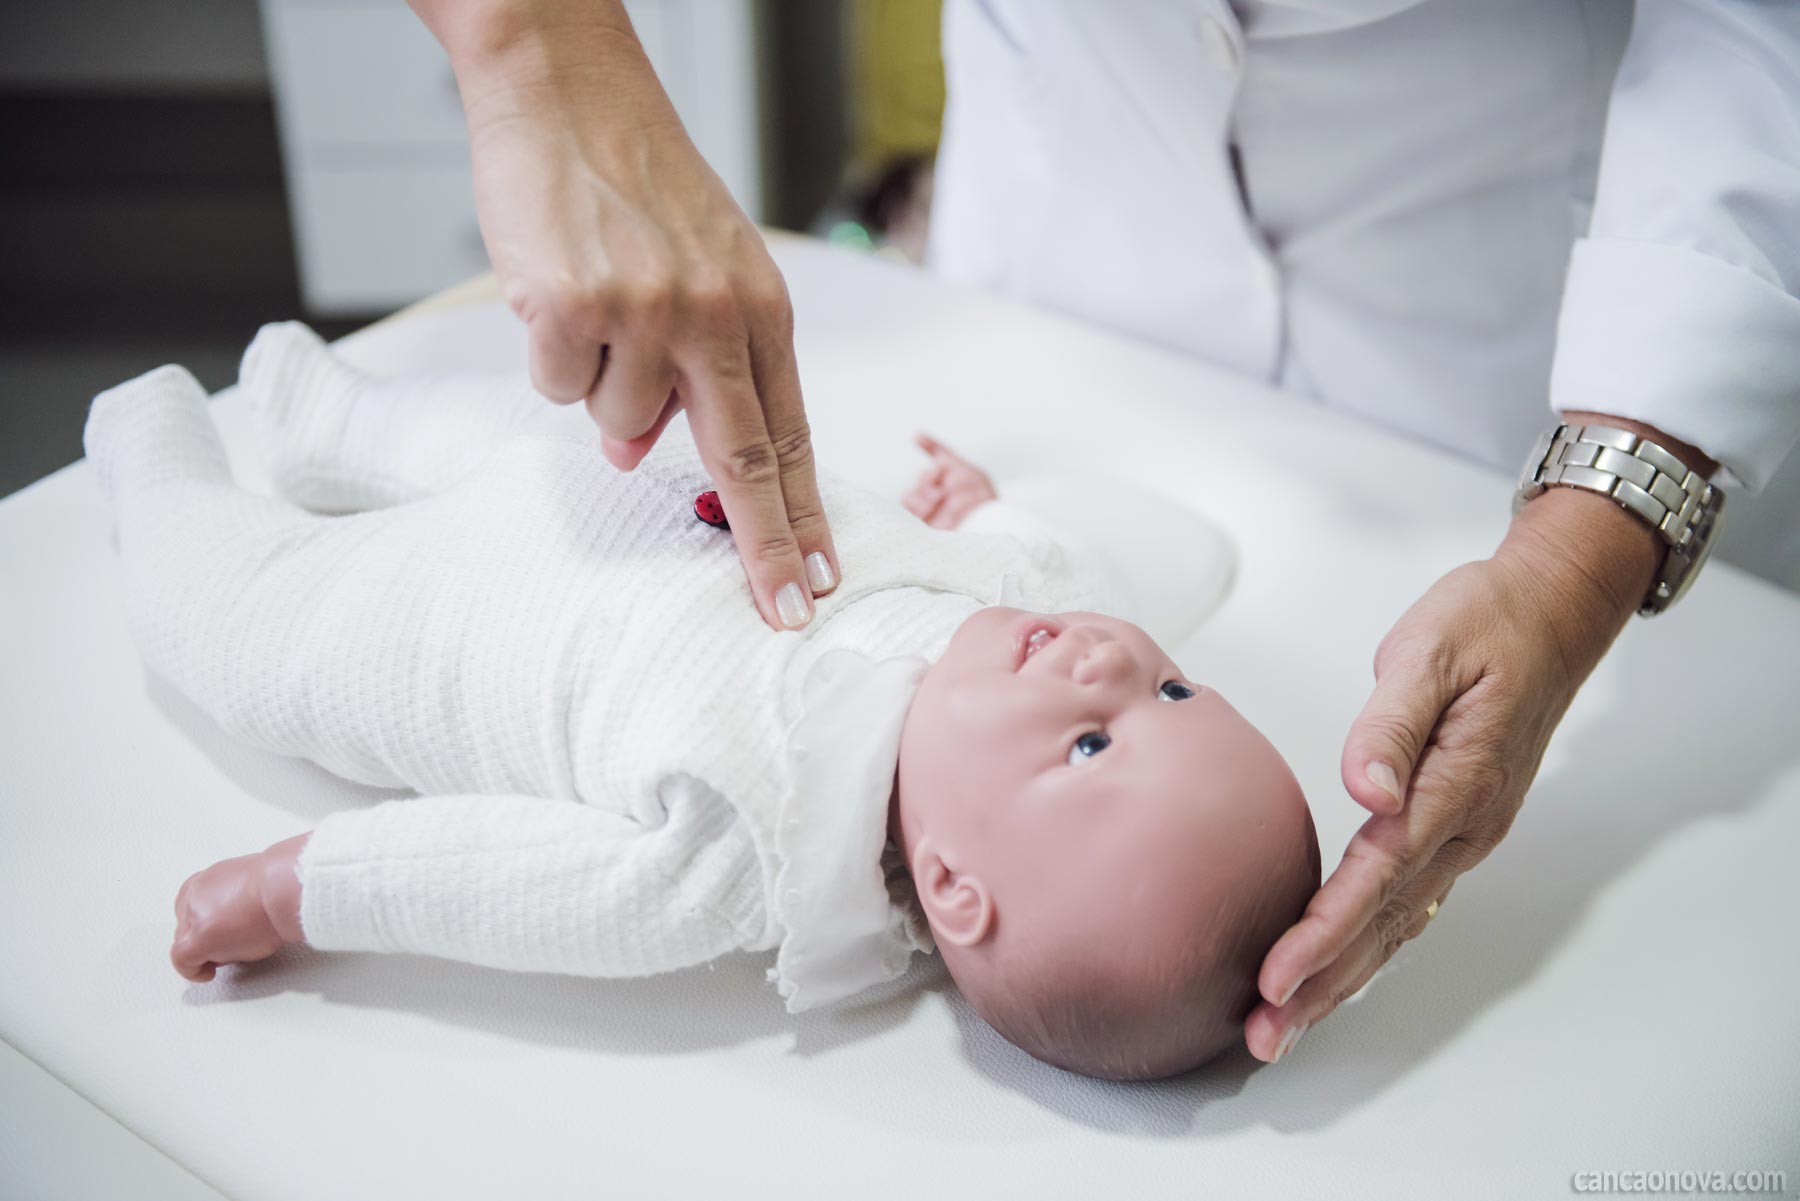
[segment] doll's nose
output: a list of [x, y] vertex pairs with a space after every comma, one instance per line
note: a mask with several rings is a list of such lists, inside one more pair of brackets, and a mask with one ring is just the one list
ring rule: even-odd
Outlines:
[[1088, 648], [1076, 661], [1070, 674], [1077, 684], [1086, 685], [1114, 682], [1130, 676], [1135, 665], [1127, 648], [1118, 639], [1101, 635], [1101, 639]]

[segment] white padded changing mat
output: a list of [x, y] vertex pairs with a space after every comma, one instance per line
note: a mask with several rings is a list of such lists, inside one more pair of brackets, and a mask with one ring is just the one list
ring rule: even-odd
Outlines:
[[[1030, 1062], [974, 1021], [931, 965], [861, 1003], [791, 1019], [762, 979], [766, 957], [743, 957], [663, 978], [616, 982], [515, 975], [423, 959], [294, 953], [190, 987], [167, 964], [174, 890], [189, 872], [287, 836], [371, 795], [310, 766], [243, 749], [143, 670], [122, 628], [106, 514], [84, 463], [0, 503], [0, 1037], [231, 1199], [540, 1197], [1325, 1196], [1345, 1198], [1566, 1196], [1578, 1170], [1786, 1170], [1800, 1188], [1800, 942], [1800, 600], [1720, 565], [1666, 618], [1632, 624], [1566, 720], [1511, 836], [1377, 981], [1272, 1069], [1239, 1052], [1182, 1081], [1127, 1086], [1082, 1080]], [[1490, 550], [1506, 525], [1509, 480], [1192, 362], [864, 258], [785, 240], [776, 249], [797, 306], [801, 368], [820, 455], [833, 469], [898, 494], [919, 466], [909, 436], [924, 427], [1005, 478], [1046, 470], [1120, 474], [1188, 499], [1228, 529], [1240, 548], [1235, 591], [1177, 659], [1228, 696], [1289, 756], [1312, 802], [1328, 869], [1362, 816], [1337, 783], [1341, 739], [1368, 694], [1374, 644], [1438, 573]], [[344, 352], [373, 369], [523, 362], [523, 338], [505, 309], [486, 303], [381, 326], [345, 341]]]

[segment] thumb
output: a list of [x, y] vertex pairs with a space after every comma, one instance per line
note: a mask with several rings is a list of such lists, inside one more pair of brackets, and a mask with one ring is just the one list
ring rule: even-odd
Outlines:
[[[630, 439], [618, 439], [602, 431], [601, 442], [603, 454], [620, 471], [632, 471], [648, 455], [675, 414], [685, 407], [685, 403], [677, 392], [671, 392], [658, 416], [649, 429], [637, 437]], [[587, 409], [598, 424], [598, 410], [590, 399]]]
[[1348, 733], [1341, 760], [1341, 775], [1347, 791], [1356, 802], [1376, 815], [1394, 815], [1404, 808], [1412, 775], [1437, 722], [1456, 692], [1444, 666], [1432, 663], [1436, 655], [1401, 658], [1378, 672], [1376, 687]]

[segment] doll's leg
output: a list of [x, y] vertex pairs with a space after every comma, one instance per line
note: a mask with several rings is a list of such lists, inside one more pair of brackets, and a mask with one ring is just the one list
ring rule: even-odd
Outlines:
[[[145, 662], [232, 733], [249, 742], [286, 753], [312, 754], [319, 739], [307, 697], [286, 683], [303, 670], [307, 659], [290, 645], [294, 633], [361, 547], [379, 555], [407, 510], [342, 517], [320, 517], [286, 502], [246, 492], [235, 485], [202, 388], [184, 369], [168, 365], [104, 392], [93, 402], [84, 436], [90, 461], [116, 513], [127, 619]], [[375, 784], [398, 784], [373, 768], [342, 773]]]
[[282, 494], [306, 508], [323, 512], [346, 512], [385, 507], [435, 493], [464, 477], [512, 433], [567, 428], [570, 415], [535, 394], [522, 372], [466, 372], [398, 378], [375, 378], [343, 362], [314, 332], [298, 322], [264, 325], [244, 354], [239, 382], [260, 412], [273, 476]]

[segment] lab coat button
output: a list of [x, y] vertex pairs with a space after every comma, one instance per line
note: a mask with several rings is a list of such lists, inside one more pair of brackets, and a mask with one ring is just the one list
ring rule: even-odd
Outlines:
[[1235, 72], [1239, 64], [1239, 51], [1232, 36], [1221, 22], [1212, 18], [1205, 18], [1201, 24], [1201, 39], [1207, 53], [1217, 66], [1228, 72]]

